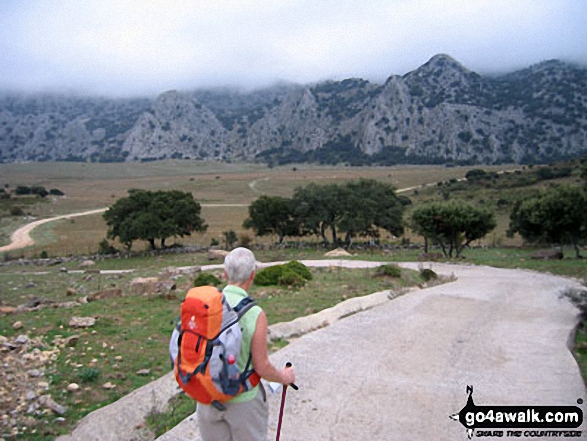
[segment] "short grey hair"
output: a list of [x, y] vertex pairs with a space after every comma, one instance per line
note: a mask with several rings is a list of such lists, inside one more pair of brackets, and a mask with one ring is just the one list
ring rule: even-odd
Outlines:
[[247, 281], [255, 269], [256, 267], [256, 259], [253, 252], [246, 248], [240, 247], [231, 251], [226, 257], [224, 263], [224, 267], [227, 274], [229, 282], [238, 283], [243, 283]]

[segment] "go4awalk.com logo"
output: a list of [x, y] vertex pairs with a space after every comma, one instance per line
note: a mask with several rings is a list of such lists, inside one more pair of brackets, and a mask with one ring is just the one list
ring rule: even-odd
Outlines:
[[[528, 437], [532, 438], [551, 437], [568, 437], [572, 438], [581, 437], [581, 431], [576, 429], [580, 427], [583, 421], [583, 412], [578, 406], [478, 406], [473, 403], [473, 386], [467, 386], [468, 399], [466, 405], [457, 413], [450, 415], [451, 419], [458, 421], [466, 428], [469, 440], [475, 433], [475, 437]], [[582, 405], [583, 401], [580, 398], [577, 403]]]

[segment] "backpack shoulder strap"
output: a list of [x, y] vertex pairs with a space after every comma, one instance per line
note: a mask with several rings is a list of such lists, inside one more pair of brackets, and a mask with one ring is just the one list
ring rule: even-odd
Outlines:
[[238, 315], [239, 319], [254, 306], [255, 306], [255, 301], [250, 297], [248, 296], [243, 299], [233, 308], [234, 310]]

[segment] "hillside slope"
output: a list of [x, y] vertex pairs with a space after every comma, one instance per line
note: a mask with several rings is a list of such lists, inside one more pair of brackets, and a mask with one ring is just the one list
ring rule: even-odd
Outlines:
[[421, 67], [403, 76], [392, 76], [382, 85], [359, 79], [349, 79], [302, 86], [287, 84], [248, 93], [222, 89], [187, 92], [168, 91], [153, 99], [113, 99], [48, 95], [28, 96], [0, 95], [0, 162], [60, 160], [105, 162], [173, 158], [233, 160], [263, 160], [271, 163], [306, 162], [369, 164], [422, 163], [519, 163], [542, 162], [578, 156], [587, 152], [587, 69], [555, 61], [548, 61], [500, 77], [484, 77], [470, 71], [447, 55], [436, 55]]

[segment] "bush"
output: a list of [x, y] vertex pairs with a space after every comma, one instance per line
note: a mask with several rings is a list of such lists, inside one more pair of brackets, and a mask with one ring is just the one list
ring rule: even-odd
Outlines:
[[299, 288], [305, 286], [306, 279], [292, 269], [285, 267], [283, 270], [281, 275], [278, 280], [278, 284], [282, 286], [291, 286], [295, 288]]
[[78, 373], [78, 376], [82, 382], [88, 383], [92, 383], [97, 381], [98, 377], [100, 376], [100, 372], [98, 369], [90, 367], [84, 367], [86, 368], [82, 368]]
[[401, 278], [401, 269], [399, 266], [390, 264], [388, 265], [383, 265], [377, 268], [376, 272], [376, 276], [385, 277]]
[[297, 261], [291, 261], [284, 266], [290, 269], [302, 277], [303, 279], [308, 280], [312, 280], [313, 277], [311, 272], [310, 271], [306, 266], [301, 263]]
[[24, 215], [24, 212], [22, 208], [18, 206], [13, 206], [12, 208], [11, 206], [10, 212], [12, 216], [20, 216]]
[[114, 246], [110, 245], [110, 244], [107, 239], [104, 239], [99, 243], [98, 254], [103, 255], [112, 255], [117, 253], [119, 251]]
[[255, 280], [255, 284], [260, 286], [264, 286], [277, 285], [279, 278], [283, 273], [283, 269], [284, 265], [276, 265], [260, 270], [256, 275]]
[[221, 284], [221, 281], [215, 276], [211, 273], [203, 272], [204, 273], [200, 273], [194, 281], [194, 287], [205, 286], [207, 285], [218, 286]]
[[429, 269], [422, 269], [420, 272], [420, 276], [425, 282], [429, 282], [431, 280], [436, 279], [439, 277], [438, 276], [433, 270]]
[[292, 261], [283, 265], [277, 265], [266, 268], [258, 272], [255, 279], [255, 283], [260, 286], [281, 285], [286, 285], [299, 287], [304, 285], [306, 280], [312, 280], [312, 275], [306, 266], [299, 262], [295, 261]]

